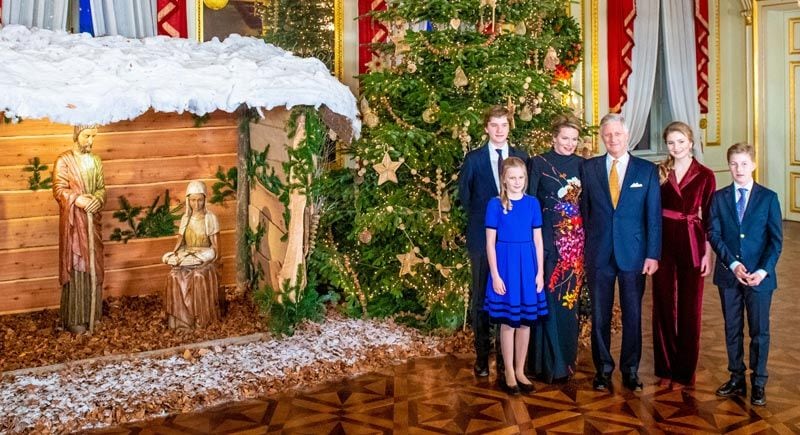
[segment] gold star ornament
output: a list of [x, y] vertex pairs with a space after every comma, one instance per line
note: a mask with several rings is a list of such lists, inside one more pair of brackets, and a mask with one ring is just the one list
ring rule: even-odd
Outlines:
[[413, 269], [414, 266], [424, 261], [419, 257], [417, 255], [413, 247], [409, 252], [402, 254], [396, 255], [401, 264], [399, 275], [401, 277], [406, 274], [409, 274], [413, 276], [417, 274]]
[[388, 181], [398, 183], [396, 172], [402, 163], [402, 160], [396, 162], [391, 160], [389, 153], [385, 151], [382, 161], [373, 165], [373, 169], [379, 174], [378, 185], [380, 185]]

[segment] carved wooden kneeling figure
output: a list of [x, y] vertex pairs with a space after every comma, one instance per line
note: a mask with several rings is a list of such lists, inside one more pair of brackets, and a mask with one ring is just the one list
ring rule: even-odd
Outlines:
[[170, 328], [188, 328], [203, 327], [221, 318], [221, 307], [224, 297], [219, 286], [219, 279], [216, 260], [220, 258], [218, 238], [219, 224], [216, 216], [205, 208], [207, 190], [203, 181], [193, 181], [188, 184], [186, 195], [186, 212], [181, 219], [177, 244], [174, 250], [163, 255], [162, 261], [172, 267], [167, 279], [164, 298], [165, 310], [168, 316]]

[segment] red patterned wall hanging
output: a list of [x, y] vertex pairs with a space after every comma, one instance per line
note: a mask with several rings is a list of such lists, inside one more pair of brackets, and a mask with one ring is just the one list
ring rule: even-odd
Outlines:
[[708, 114], [708, 90], [709, 86], [708, 79], [708, 67], [709, 61], [708, 44], [709, 36], [708, 15], [709, 11], [708, 4], [708, 0], [695, 0], [695, 13], [694, 17], [696, 44], [697, 76], [698, 94], [698, 101], [700, 108], [700, 112], [704, 114]]
[[380, 22], [365, 14], [374, 11], [381, 11], [386, 9], [386, 0], [359, 0], [358, 6], [359, 20], [359, 58], [358, 62], [359, 70], [359, 74], [364, 74], [368, 72], [367, 65], [375, 55], [374, 51], [370, 49], [370, 43], [378, 43], [386, 41], [388, 34], [387, 28]]
[[158, 35], [164, 35], [172, 37], [180, 37], [184, 38], [188, 37], [188, 28], [186, 0], [157, 0], [157, 27]]
[[609, 104], [611, 112], [619, 112], [627, 99], [627, 82], [632, 70], [632, 51], [634, 44], [633, 36], [634, 28], [634, 20], [636, 16], [635, 0], [609, 0], [607, 7], [607, 50], [609, 97]]

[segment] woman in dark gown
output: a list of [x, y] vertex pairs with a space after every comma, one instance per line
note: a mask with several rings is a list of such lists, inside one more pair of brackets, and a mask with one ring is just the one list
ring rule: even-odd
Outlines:
[[581, 189], [578, 171], [584, 159], [574, 154], [579, 140], [579, 123], [573, 119], [564, 117], [555, 121], [553, 131], [553, 149], [541, 155], [533, 156], [529, 161], [529, 194], [537, 197], [542, 205], [545, 286], [550, 314], [532, 331], [527, 364], [528, 374], [548, 383], [567, 380], [575, 371], [577, 356], [579, 330], [578, 309], [580, 293], [584, 283], [584, 263], [583, 259], [584, 231], [579, 205]]

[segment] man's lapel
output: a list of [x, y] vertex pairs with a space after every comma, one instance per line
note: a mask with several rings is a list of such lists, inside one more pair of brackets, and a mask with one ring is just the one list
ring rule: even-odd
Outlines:
[[629, 156], [629, 159], [624, 178], [621, 183], [620, 190], [620, 195], [618, 205], [624, 200], [626, 192], [630, 189], [629, 185], [630, 186], [632, 182], [631, 180], [635, 180], [638, 172], [638, 166], [633, 156]]
[[611, 199], [609, 182], [608, 175], [606, 168], [606, 164], [607, 154], [602, 158], [595, 160], [596, 164], [595, 166], [596, 172], [597, 177], [604, 189], [606, 199], [609, 205], [612, 205]]
[[747, 220], [749, 216], [753, 215], [754, 211], [758, 206], [757, 200], [760, 201], [761, 197], [761, 186], [756, 183], [753, 183], [752, 191], [750, 192], [750, 196], [746, 205], [742, 221], [743, 223]]
[[479, 171], [480, 175], [480, 179], [485, 180], [490, 180], [489, 184], [494, 192], [493, 196], [499, 195], [499, 192], [497, 188], [497, 185], [494, 180], [493, 169], [491, 163], [490, 150], [487, 142], [481, 149], [481, 152], [479, 162], [480, 167]]
[[734, 186], [735, 185], [731, 184], [722, 191], [722, 199], [729, 214], [732, 218], [733, 222], [739, 225], [738, 216], [736, 209], [736, 198], [734, 192]]

